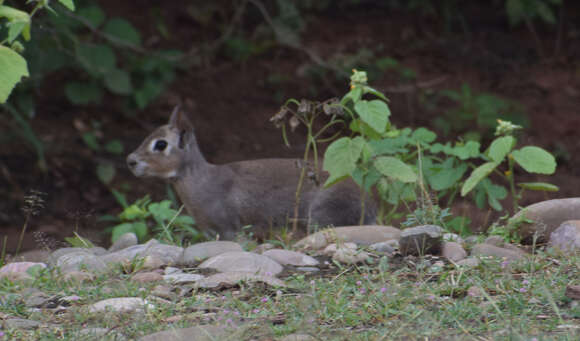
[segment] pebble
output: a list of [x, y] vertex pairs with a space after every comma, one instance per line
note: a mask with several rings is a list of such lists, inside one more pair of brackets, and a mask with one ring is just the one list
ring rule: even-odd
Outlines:
[[209, 268], [214, 269], [220, 272], [243, 271], [252, 273], [270, 275], [274, 276], [282, 272], [283, 268], [280, 264], [265, 256], [249, 252], [228, 252], [210, 258], [199, 265], [199, 268]]

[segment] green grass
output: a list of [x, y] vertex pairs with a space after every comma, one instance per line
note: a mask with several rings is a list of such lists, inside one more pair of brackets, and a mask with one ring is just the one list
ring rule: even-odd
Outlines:
[[[256, 284], [243, 283], [237, 288], [222, 289], [217, 291], [177, 289], [172, 301], [152, 298], [149, 294], [157, 284], [138, 284], [130, 280], [131, 275], [119, 271], [83, 284], [61, 281], [58, 273], [42, 271], [35, 281], [25, 284], [0, 280], [0, 316], [27, 318], [45, 323], [47, 327], [34, 330], [3, 330], [5, 339], [34, 340], [73, 340], [80, 330], [92, 327], [104, 327], [133, 339], [156, 331], [205, 324], [216, 324], [235, 327], [236, 339], [275, 339], [293, 333], [307, 333], [325, 340], [473, 340], [577, 340], [580, 334], [580, 307], [564, 295], [566, 285], [580, 284], [580, 256], [559, 257], [539, 251], [533, 258], [512, 264], [493, 259], [486, 259], [476, 268], [459, 268], [449, 263], [434, 265], [436, 258], [394, 259], [376, 258], [375, 263], [363, 266], [339, 267], [331, 263], [327, 269], [313, 275], [293, 274], [285, 278], [290, 288], [279, 290]], [[126, 296], [147, 298], [156, 307], [143, 315], [113, 313], [91, 314], [84, 309], [86, 305], [108, 298]], [[49, 295], [77, 295], [81, 298], [64, 312], [47, 309], [34, 311], [24, 306], [23, 292], [28, 287], [34, 287]], [[475, 288], [480, 290], [477, 296], [468, 295]]]

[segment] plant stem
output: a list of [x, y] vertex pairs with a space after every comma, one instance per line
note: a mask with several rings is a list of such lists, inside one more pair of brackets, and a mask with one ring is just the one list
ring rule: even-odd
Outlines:
[[27, 213], [23, 227], [21, 232], [19, 238], [17, 246], [15, 253], [15, 255], [18, 255], [20, 251], [25, 233], [27, 229], [31, 213]]
[[518, 205], [518, 195], [516, 192], [514, 178], [513, 170], [514, 166], [514, 160], [510, 153], [509, 155], [508, 153], [508, 164], [509, 170], [508, 168], [509, 175], [507, 176], [509, 181], [512, 198], [513, 202], [512, 213], [513, 215], [517, 209]]

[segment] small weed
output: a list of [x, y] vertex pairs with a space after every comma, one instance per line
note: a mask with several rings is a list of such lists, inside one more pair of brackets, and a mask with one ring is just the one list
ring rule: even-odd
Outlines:
[[203, 235], [198, 230], [194, 228], [195, 222], [192, 217], [185, 215], [180, 215], [183, 209], [183, 206], [178, 210], [171, 208], [171, 200], [164, 200], [160, 202], [151, 202], [150, 198], [148, 196], [139, 199], [133, 204], [125, 206], [123, 211], [116, 217], [104, 217], [103, 220], [114, 221], [120, 222], [116, 226], [112, 227], [112, 241], [115, 241], [122, 235], [129, 232], [135, 233], [140, 241], [146, 240], [148, 237], [152, 236], [162, 241], [172, 244], [182, 245], [186, 242], [194, 242], [203, 239]]

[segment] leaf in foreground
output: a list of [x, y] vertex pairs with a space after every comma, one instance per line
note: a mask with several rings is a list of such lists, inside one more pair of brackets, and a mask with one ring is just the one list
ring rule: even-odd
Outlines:
[[356, 137], [353, 139], [346, 137], [344, 137], [333, 142], [328, 148], [325, 153], [324, 160], [324, 170], [329, 172], [330, 176], [323, 186], [327, 187], [343, 179], [351, 174], [356, 167], [356, 163], [360, 157], [365, 141], [360, 137]]
[[17, 83], [20, 82], [21, 78], [29, 76], [26, 60], [21, 56], [10, 48], [0, 45], [0, 103], [5, 103], [12, 90]]
[[400, 160], [394, 157], [383, 156], [383, 157], [378, 157], [374, 164], [378, 171], [384, 175], [390, 178], [398, 180], [405, 183], [416, 182], [417, 176], [411, 167]]
[[533, 146], [527, 146], [513, 152], [512, 155], [517, 163], [528, 172], [543, 174], [554, 174], [556, 167], [556, 162], [554, 156], [542, 148]]
[[488, 162], [483, 164], [475, 169], [471, 174], [462, 187], [461, 191], [461, 195], [464, 196], [472, 190], [476, 185], [490, 174], [500, 163], [494, 162]]

